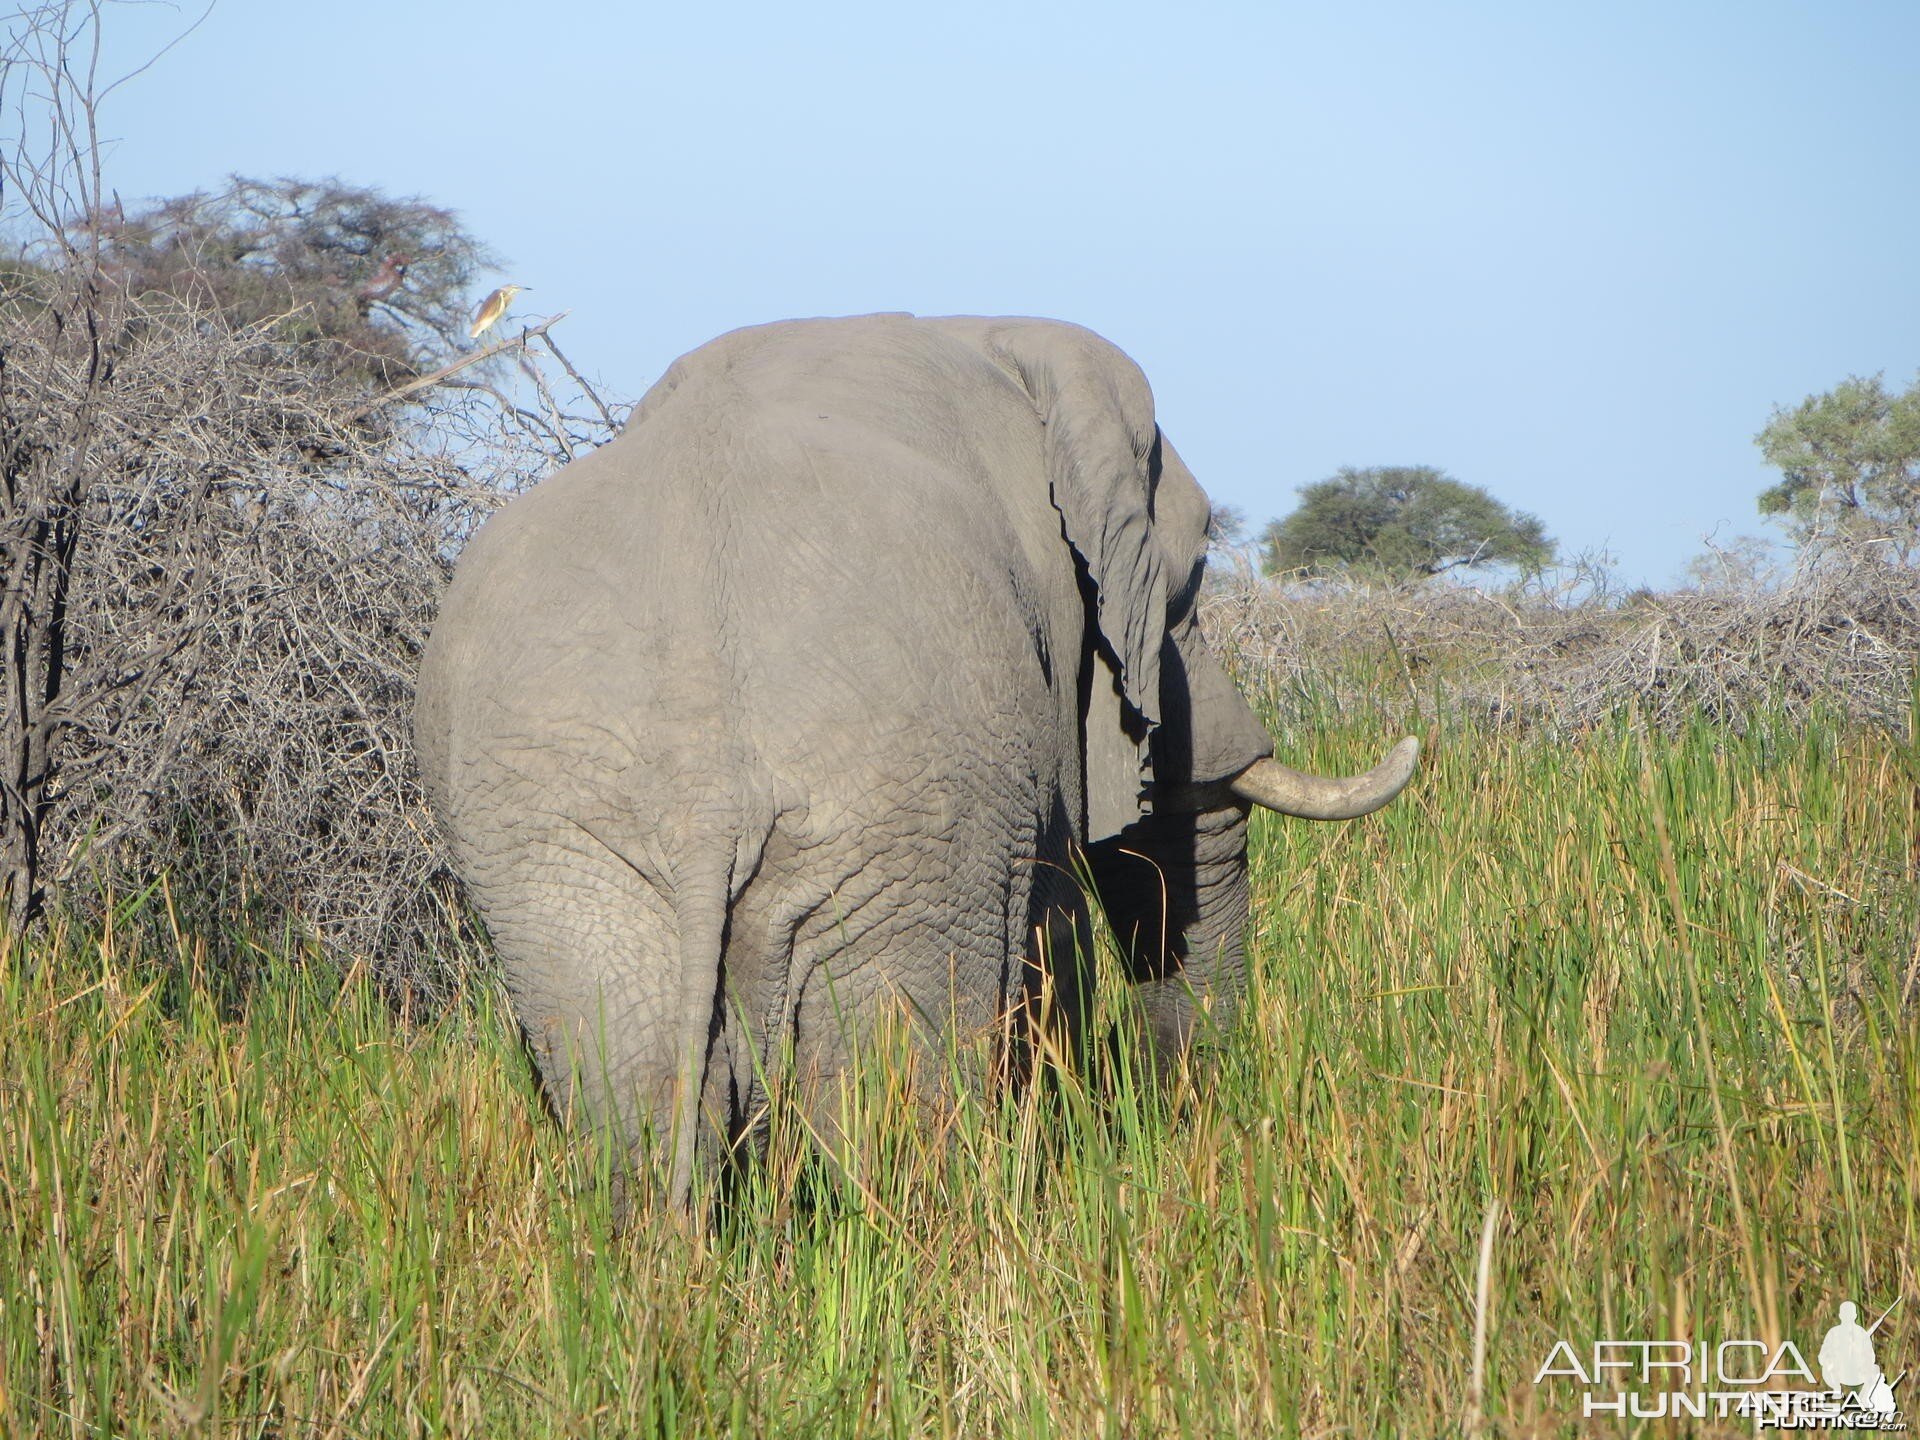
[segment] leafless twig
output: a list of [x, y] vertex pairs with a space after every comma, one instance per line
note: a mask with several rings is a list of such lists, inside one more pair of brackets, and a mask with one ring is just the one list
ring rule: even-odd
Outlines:
[[[348, 419], [360, 419], [382, 407], [396, 402], [443, 382], [451, 376], [510, 351], [527, 348], [534, 338], [544, 338], [547, 330], [570, 314], [571, 310], [563, 310], [537, 326], [524, 331], [519, 335], [457, 359], [428, 374], [387, 391], [350, 412]], [[609, 429], [615, 428], [609, 418]]]

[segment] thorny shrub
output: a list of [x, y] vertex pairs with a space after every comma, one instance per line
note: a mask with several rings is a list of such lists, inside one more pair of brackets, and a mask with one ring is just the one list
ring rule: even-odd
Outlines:
[[[453, 956], [474, 954], [464, 909], [421, 795], [411, 756], [410, 705], [418, 658], [454, 558], [484, 517], [553, 466], [555, 425], [580, 433], [579, 416], [515, 416], [495, 386], [469, 386], [388, 411], [364, 404], [364, 392], [325, 383], [297, 344], [174, 301], [126, 301], [111, 386], [99, 392], [78, 507], [61, 693], [51, 711], [62, 727], [41, 845], [46, 882], [60, 910], [95, 917], [115, 898], [161, 887], [175, 919], [195, 935], [289, 939], [343, 963], [363, 959], [391, 983], [435, 989], [455, 980]], [[36, 461], [69, 441], [60, 425], [85, 394], [84, 351], [64, 352], [31, 312], [0, 310], [0, 338], [11, 374], [33, 377], [33, 404], [6, 390], [10, 470], [30, 493]], [[23, 500], [14, 528], [33, 518]]]
[[1589, 566], [1501, 589], [1446, 583], [1391, 586], [1344, 580], [1259, 578], [1247, 566], [1217, 565], [1202, 608], [1202, 622], [1248, 686], [1271, 697], [1283, 723], [1306, 723], [1328, 710], [1378, 709], [1403, 725], [1432, 703], [1473, 722], [1531, 726], [1553, 736], [1582, 730], [1626, 709], [1663, 730], [1703, 718], [1739, 729], [1760, 712], [1792, 718], [1819, 706], [1857, 722], [1903, 728], [1909, 723], [1920, 651], [1920, 575], [1877, 543], [1834, 541], [1802, 550], [1785, 573], [1770, 581], [1749, 576], [1664, 593], [1618, 592], [1605, 572]]

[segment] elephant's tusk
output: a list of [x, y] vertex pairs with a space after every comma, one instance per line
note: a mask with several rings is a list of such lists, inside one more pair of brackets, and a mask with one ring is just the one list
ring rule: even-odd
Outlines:
[[1270, 758], [1260, 759], [1230, 782], [1228, 787], [1237, 798], [1292, 816], [1320, 820], [1345, 820], [1363, 816], [1389, 803], [1405, 788], [1414, 773], [1420, 746], [1416, 737], [1404, 738], [1379, 765], [1364, 774], [1347, 777], [1324, 777], [1301, 772]]

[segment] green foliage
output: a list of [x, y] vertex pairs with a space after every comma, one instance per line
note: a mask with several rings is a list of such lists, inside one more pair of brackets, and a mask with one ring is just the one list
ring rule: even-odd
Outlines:
[[1533, 571], [1553, 561], [1555, 548], [1538, 517], [1506, 507], [1482, 488], [1459, 482], [1433, 466], [1341, 468], [1335, 476], [1300, 488], [1301, 504], [1291, 515], [1270, 522], [1262, 536], [1262, 566], [1268, 574], [1349, 567], [1374, 570], [1394, 578], [1432, 577], [1450, 570], [1507, 564]]
[[[844, 1165], [807, 1157], [803, 1119], [784, 1110], [729, 1219], [711, 1232], [650, 1212], [625, 1236], [609, 1235], [604, 1155], [549, 1122], [509, 1017], [486, 994], [438, 1017], [403, 1019], [361, 978], [274, 969], [241, 1005], [208, 994], [192, 939], [142, 957], [123, 950], [135, 922], [0, 956], [0, 1435], [903, 1436], [1557, 1435], [1592, 1432], [1575, 1386], [1532, 1380], [1558, 1338], [1783, 1335], [1811, 1354], [1841, 1297], [1879, 1311], [1901, 1293], [1920, 1242], [1920, 1035], [1903, 992], [1916, 920], [1914, 751], [1888, 732], [1754, 718], [1742, 734], [1702, 724], [1670, 738], [1627, 720], [1564, 747], [1440, 722], [1414, 790], [1394, 808], [1350, 826], [1254, 822], [1252, 988], [1243, 1023], [1202, 1092], [1158, 1103], [1124, 1083], [1102, 1104], [1073, 1079], [1017, 1102], [966, 1100], [926, 1124], [900, 1118], [897, 1074], [864, 1066]], [[1377, 719], [1326, 727], [1290, 759], [1336, 772], [1360, 768], [1379, 748]], [[1473, 1403], [1476, 1259], [1491, 1211], [1484, 1401]], [[1880, 1353], [1905, 1366], [1920, 1340], [1912, 1299], [1875, 1333]]]
[[1779, 517], [1798, 540], [1826, 532], [1862, 538], [1878, 535], [1892, 537], [1902, 558], [1911, 552], [1920, 533], [1920, 377], [1906, 391], [1890, 392], [1879, 374], [1870, 378], [1850, 377], [1829, 392], [1809, 397], [1792, 409], [1776, 408], [1769, 424], [1754, 438], [1768, 464], [1782, 471], [1782, 480], [1761, 493], [1758, 504], [1762, 514]]
[[455, 351], [465, 327], [467, 295], [477, 272], [494, 265], [494, 256], [463, 229], [454, 213], [416, 198], [392, 199], [375, 189], [331, 181], [235, 177], [221, 194], [196, 193], [156, 201], [129, 214], [117, 204], [110, 213], [88, 216], [76, 228], [98, 231], [104, 272], [136, 297], [161, 295], [219, 309], [236, 328], [265, 326], [276, 339], [299, 343], [314, 366], [356, 385], [380, 390], [420, 372]]

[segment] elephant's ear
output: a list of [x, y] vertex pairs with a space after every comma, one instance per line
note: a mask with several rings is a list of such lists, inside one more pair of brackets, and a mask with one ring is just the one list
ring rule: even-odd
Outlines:
[[1059, 322], [1010, 321], [990, 324], [986, 336], [989, 352], [1023, 384], [1042, 420], [1045, 469], [1065, 538], [1085, 567], [1099, 638], [1086, 720], [1086, 768], [1089, 841], [1113, 833], [1140, 816], [1145, 739], [1160, 719], [1160, 654], [1167, 627], [1168, 565], [1153, 532], [1153, 459], [1157, 435], [1151, 392], [1143, 374], [1121, 351], [1088, 330]]

